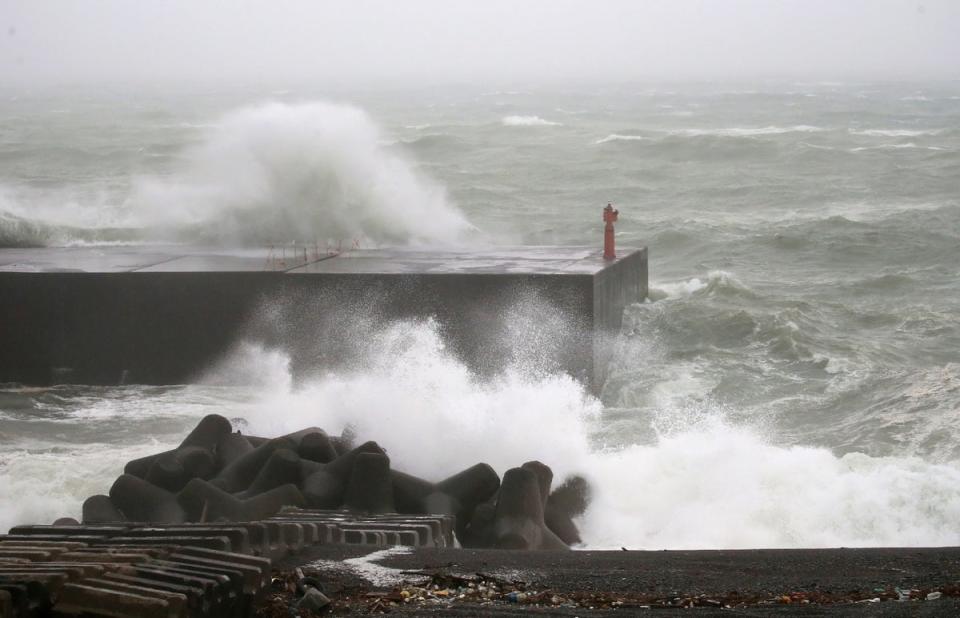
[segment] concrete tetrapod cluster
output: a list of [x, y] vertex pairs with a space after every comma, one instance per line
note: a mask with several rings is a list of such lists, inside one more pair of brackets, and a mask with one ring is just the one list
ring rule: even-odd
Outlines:
[[454, 515], [457, 537], [464, 546], [521, 549], [561, 549], [581, 541], [573, 519], [585, 510], [590, 493], [583, 478], [572, 476], [551, 494], [552, 470], [536, 460], [506, 471], [502, 480], [489, 465], [480, 463], [436, 483], [392, 469], [386, 452], [374, 441], [354, 447], [346, 436], [332, 437], [316, 426], [274, 439], [241, 435], [222, 415], [205, 416], [176, 449], [130, 461], [107, 495], [90, 496], [83, 504], [83, 523], [143, 522], [168, 524], [227, 521], [244, 522], [266, 519], [288, 506], [330, 510], [338, 509], [371, 515], [384, 513]]

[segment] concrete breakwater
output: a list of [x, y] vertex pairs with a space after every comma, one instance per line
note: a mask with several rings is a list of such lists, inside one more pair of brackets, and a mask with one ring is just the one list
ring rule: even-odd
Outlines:
[[434, 318], [440, 325], [449, 348], [477, 372], [496, 372], [516, 353], [518, 331], [528, 332], [547, 315], [558, 332], [553, 346], [538, 340], [536, 355], [551, 366], [595, 386], [603, 385], [607, 356], [604, 337], [619, 331], [624, 306], [647, 297], [647, 252], [622, 248], [618, 259], [604, 260], [599, 250], [567, 247], [525, 247], [467, 251], [392, 249], [359, 249], [330, 254], [314, 250], [222, 249], [143, 246], [0, 249], [0, 381], [34, 385], [63, 384], [180, 384], [192, 382], [244, 338], [289, 352], [294, 372], [307, 372], [343, 360], [371, 325], [393, 320]]
[[553, 473], [547, 465], [533, 460], [507, 471], [501, 479], [490, 466], [481, 462], [435, 483], [391, 468], [389, 456], [375, 441], [354, 446], [347, 438], [330, 436], [315, 426], [279, 438], [269, 439], [234, 433], [229, 420], [217, 414], [203, 418], [177, 449], [130, 461], [107, 494], [88, 497], [83, 506], [83, 524], [241, 522], [264, 520], [289, 507], [370, 515], [391, 514], [451, 516], [456, 539], [465, 546], [519, 549], [559, 549], [581, 542], [573, 518], [585, 511], [590, 491], [582, 477], [571, 477], [552, 492]]

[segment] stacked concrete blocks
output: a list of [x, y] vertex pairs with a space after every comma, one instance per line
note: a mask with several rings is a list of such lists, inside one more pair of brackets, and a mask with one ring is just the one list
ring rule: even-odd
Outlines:
[[[353, 447], [349, 435], [333, 438], [316, 426], [273, 439], [235, 434], [228, 420], [213, 414], [204, 418], [176, 449], [130, 461], [107, 495], [91, 496], [83, 505], [84, 524], [114, 524], [130, 522], [179, 526], [229, 522], [308, 522], [326, 542], [353, 542], [423, 544], [420, 535], [402, 534], [398, 526], [420, 526], [408, 516], [449, 517], [451, 545], [458, 539], [466, 546], [520, 549], [556, 549], [580, 542], [573, 519], [585, 510], [588, 494], [584, 479], [573, 477], [551, 494], [553, 475], [549, 467], [533, 460], [506, 472], [502, 481], [490, 465], [479, 463], [436, 483], [393, 469], [387, 453], [374, 441]], [[377, 517], [379, 534], [365, 521], [346, 521], [355, 516]], [[431, 531], [430, 540], [446, 536]], [[401, 519], [390, 523], [392, 513]]]
[[0, 537], [0, 616], [15, 618], [52, 615], [106, 615], [122, 617], [179, 618], [206, 616], [243, 616], [251, 614], [255, 603], [270, 580], [270, 561], [237, 553], [191, 547], [148, 545], [139, 546], [105, 545], [92, 538], [85, 542], [73, 540], [52, 540], [57, 534], [35, 534], [27, 527], [16, 534]]

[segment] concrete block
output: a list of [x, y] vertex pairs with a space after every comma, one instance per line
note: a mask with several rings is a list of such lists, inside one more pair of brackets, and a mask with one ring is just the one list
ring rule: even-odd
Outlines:
[[139, 537], [178, 537], [183, 538], [200, 537], [219, 537], [226, 538], [230, 547], [223, 550], [241, 553], [246, 553], [250, 552], [249, 533], [246, 528], [231, 526], [165, 526], [163, 527], [153, 527], [135, 528], [125, 533], [122, 538]]
[[367, 442], [334, 460], [303, 481], [303, 493], [308, 505], [313, 508], [330, 509], [339, 508], [343, 503], [346, 487], [353, 469], [354, 460], [360, 455], [365, 453], [384, 454], [383, 450], [374, 442]]
[[218, 443], [215, 450], [216, 458], [216, 466], [218, 470], [221, 470], [255, 448], [246, 437], [238, 432], [224, 435]]
[[261, 494], [277, 487], [288, 484], [299, 485], [301, 478], [301, 463], [300, 458], [295, 451], [287, 448], [278, 448], [271, 453], [247, 489], [237, 494], [238, 498], [244, 499]]
[[393, 493], [390, 471], [390, 460], [384, 453], [359, 453], [355, 459], [344, 497], [344, 507], [351, 511], [366, 513], [386, 513], [395, 512]]
[[163, 600], [167, 603], [173, 616], [187, 616], [191, 614], [191, 608], [186, 594], [168, 591], [144, 585], [136, 585], [108, 579], [93, 578], [82, 581], [83, 585], [105, 590], [111, 590], [116, 592]]
[[301, 458], [320, 463], [328, 463], [334, 460], [338, 455], [328, 435], [322, 431], [315, 431], [303, 436], [298, 447], [298, 453]]
[[206, 596], [202, 587], [175, 584], [148, 576], [140, 576], [114, 572], [110, 572], [103, 575], [103, 580], [131, 586], [142, 587], [181, 595], [186, 598], [188, 613], [192, 616], [212, 616], [213, 599]]
[[61, 590], [55, 608], [57, 612], [65, 614], [102, 614], [106, 610], [110, 616], [137, 616], [143, 618], [179, 618], [183, 616], [182, 605], [173, 605], [165, 599], [155, 595], [147, 596], [123, 591], [80, 584], [67, 584]]
[[551, 490], [553, 474], [551, 469], [540, 461], [529, 461], [522, 464], [521, 468], [532, 471], [536, 475], [540, 491], [541, 503], [544, 510]]
[[223, 551], [229, 551], [233, 549], [230, 540], [227, 536], [217, 536], [213, 533], [201, 536], [185, 536], [164, 535], [137, 537], [116, 537], [105, 540], [104, 544], [111, 545], [118, 544], [132, 547], [137, 546], [168, 546], [172, 547], [185, 546], [192, 546], [201, 547]]
[[255, 521], [269, 517], [285, 506], [303, 506], [304, 498], [296, 486], [291, 484], [280, 486], [255, 496], [242, 500], [205, 481], [193, 478], [178, 496], [179, 503], [185, 511], [185, 517], [193, 521]]
[[263, 443], [234, 460], [215, 477], [210, 480], [212, 484], [228, 493], [235, 493], [248, 488], [274, 451], [281, 449], [297, 450], [296, 442], [287, 438], [278, 438]]
[[342, 532], [342, 543], [346, 544], [363, 545], [380, 546], [378, 547], [386, 546], [386, 538], [383, 532], [365, 529], [344, 529]]
[[543, 505], [540, 481], [536, 473], [528, 468], [512, 468], [505, 473], [501, 487], [494, 515], [492, 540], [495, 547], [506, 549], [567, 549], [567, 545], [546, 527], [543, 517]]
[[230, 422], [223, 416], [216, 414], [212, 414], [204, 417], [191, 432], [181, 443], [180, 448], [189, 447], [200, 447], [211, 452], [215, 450], [220, 442], [227, 436], [231, 435], [232, 429]]
[[[241, 576], [243, 591], [248, 594], [256, 594], [264, 585], [264, 569], [259, 565], [254, 566], [246, 561], [234, 558], [232, 554], [227, 552], [221, 552], [217, 555], [201, 555], [191, 552], [180, 552], [170, 555], [170, 561], [186, 565], [195, 568], [201, 567], [225, 573], [239, 572]], [[269, 575], [269, 569], [265, 572]]]
[[109, 496], [113, 504], [131, 521], [180, 523], [186, 520], [186, 514], [173, 494], [157, 487], [135, 476], [128, 474], [122, 474], [110, 488]]
[[180, 550], [178, 554], [201, 557], [228, 563], [235, 563], [242, 564], [257, 570], [260, 574], [257, 586], [262, 589], [270, 584], [272, 564], [269, 559], [233, 552], [223, 552], [191, 547]]
[[94, 495], [85, 500], [82, 507], [82, 519], [84, 524], [122, 522], [126, 521], [126, 518], [113, 503], [108, 495]]

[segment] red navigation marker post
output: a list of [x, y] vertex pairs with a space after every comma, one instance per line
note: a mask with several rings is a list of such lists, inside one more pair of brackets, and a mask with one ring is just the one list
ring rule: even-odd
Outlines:
[[610, 260], [616, 259], [615, 246], [615, 235], [613, 223], [618, 220], [619, 211], [614, 209], [610, 203], [603, 209], [603, 221], [605, 222], [604, 245], [604, 250], [603, 259]]

